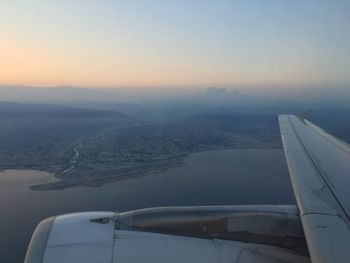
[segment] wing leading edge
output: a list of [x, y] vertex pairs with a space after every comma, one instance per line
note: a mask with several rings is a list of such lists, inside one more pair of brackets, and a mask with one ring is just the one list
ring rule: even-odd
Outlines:
[[350, 147], [346, 144], [327, 133], [307, 120], [300, 120], [296, 116], [288, 115], [280, 115], [279, 120], [282, 138], [292, 183], [311, 257], [313, 262], [347, 262], [350, 258]]

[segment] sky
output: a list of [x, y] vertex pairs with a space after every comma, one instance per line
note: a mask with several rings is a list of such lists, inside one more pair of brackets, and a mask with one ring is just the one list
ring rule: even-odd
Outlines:
[[69, 85], [84, 87], [192, 87], [222, 86], [246, 87], [253, 86], [278, 88], [300, 86], [304, 87], [331, 86], [350, 87], [350, 1], [331, 0], [154, 0], [24, 0], [0, 0], [0, 85], [18, 85], [41, 86]]

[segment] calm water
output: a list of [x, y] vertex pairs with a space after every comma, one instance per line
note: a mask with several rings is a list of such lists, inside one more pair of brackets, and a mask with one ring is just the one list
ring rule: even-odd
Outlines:
[[108, 184], [98, 188], [79, 187], [58, 191], [31, 191], [28, 186], [56, 179], [49, 174], [37, 171], [6, 171], [0, 173], [0, 209], [1, 213], [0, 234], [0, 262], [15, 263], [23, 262], [25, 251], [32, 233], [39, 221], [50, 216], [65, 213], [91, 210], [98, 211], [122, 211], [153, 206], [194, 205], [253, 204], [289, 204], [294, 202], [286, 165], [282, 150], [217, 150], [193, 154], [186, 158], [183, 166], [171, 168], [166, 171]]

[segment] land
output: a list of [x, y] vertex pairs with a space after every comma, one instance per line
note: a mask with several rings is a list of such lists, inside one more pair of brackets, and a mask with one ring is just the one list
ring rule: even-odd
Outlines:
[[[217, 149], [258, 148], [272, 149], [282, 147], [277, 119], [277, 114], [270, 111], [261, 111], [245, 113], [227, 108], [195, 110], [173, 111], [166, 110], [152, 119], [154, 109], [150, 115], [146, 110], [142, 110], [142, 117], [131, 114], [127, 111], [123, 112], [117, 111], [112, 108], [104, 109], [93, 109], [43, 104], [0, 103], [0, 120], [3, 125], [0, 126], [0, 169], [24, 169], [43, 170], [53, 173], [59, 180], [53, 183], [31, 186], [35, 190], [55, 190], [76, 186], [99, 186], [111, 181], [122, 180], [132, 177], [145, 175], [182, 164], [184, 157], [191, 153]], [[315, 121], [322, 120], [325, 127], [336, 127], [333, 132], [345, 140], [350, 139], [348, 126], [340, 125], [349, 115], [345, 111], [336, 121], [331, 113], [327, 119], [323, 117], [328, 114], [314, 115]], [[128, 106], [132, 113], [136, 112], [129, 104]]]

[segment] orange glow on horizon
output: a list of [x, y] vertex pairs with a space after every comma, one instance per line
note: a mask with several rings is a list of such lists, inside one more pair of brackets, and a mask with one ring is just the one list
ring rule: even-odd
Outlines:
[[0, 41], [1, 45], [0, 52], [0, 85], [16, 85], [37, 86], [41, 87], [67, 85], [71, 86], [90, 87], [166, 87], [227, 86], [278, 86], [279, 88], [284, 86], [314, 84], [319, 76], [313, 80], [309, 65], [305, 65], [305, 69], [299, 73], [287, 66], [283, 73], [277, 72], [273, 75], [269, 74], [269, 70], [256, 71], [250, 70], [249, 66], [241, 67], [234, 65], [221, 71], [217, 71], [218, 63], [214, 64], [197, 62], [192, 59], [185, 61], [176, 58], [172, 61], [167, 63], [165, 58], [153, 57], [146, 54], [136, 54], [124, 52], [120, 50], [109, 50], [85, 48], [76, 48], [71, 50], [67, 48], [50, 48], [42, 44], [36, 44], [10, 36], [1, 36]]

